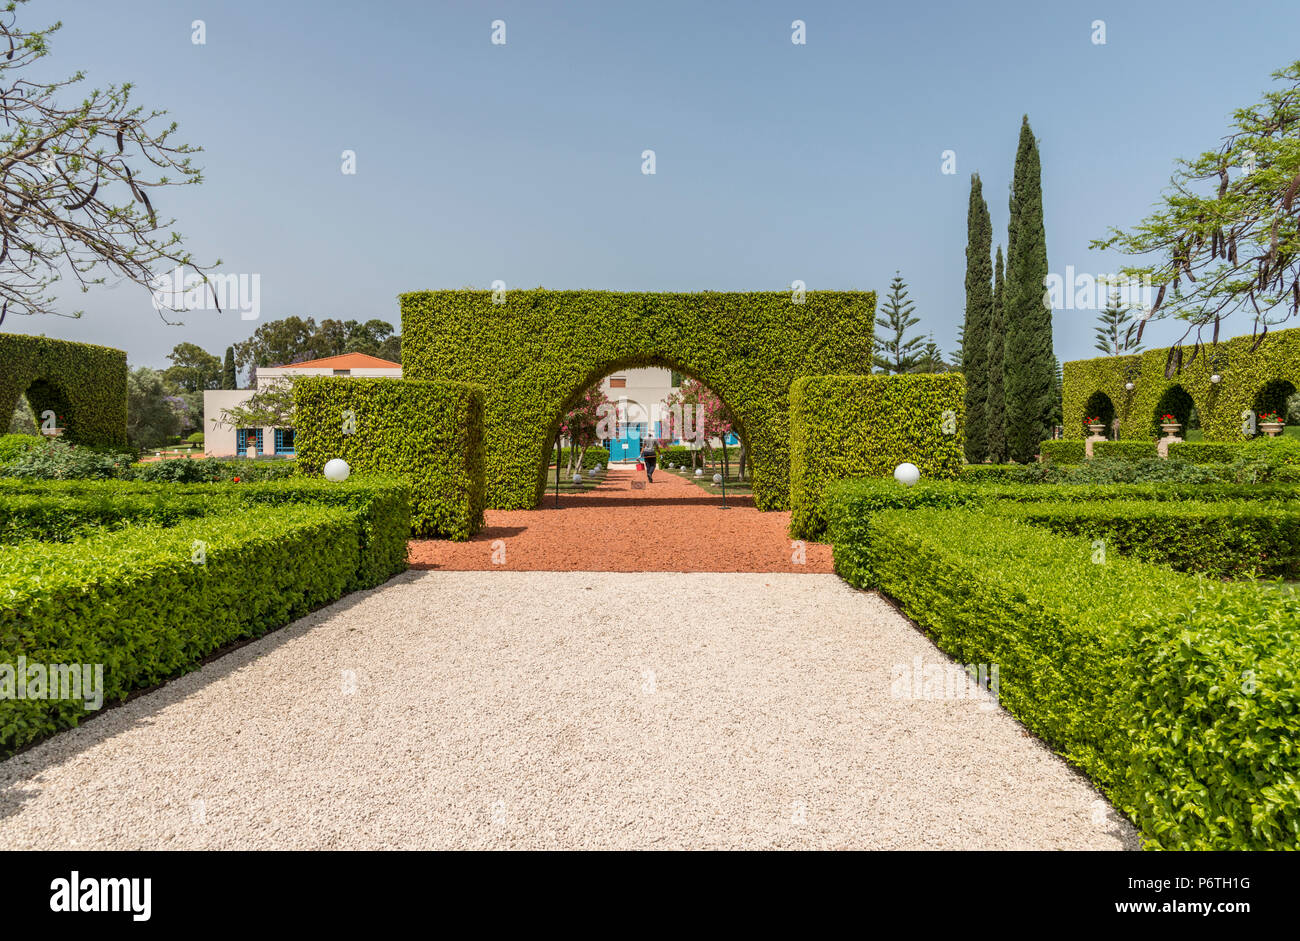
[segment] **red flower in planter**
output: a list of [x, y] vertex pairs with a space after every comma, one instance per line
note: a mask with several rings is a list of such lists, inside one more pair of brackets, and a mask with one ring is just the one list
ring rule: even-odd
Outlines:
[[1278, 413], [1274, 412], [1268, 412], [1260, 415], [1258, 420], [1263, 423], [1281, 423], [1282, 421]]
[[235, 483], [241, 482], [241, 478], [237, 476], [233, 478], [233, 482], [237, 482]]
[[1165, 414], [1161, 416], [1161, 421], [1164, 423], [1178, 423], [1177, 417], [1171, 414]]
[[1103, 424], [1102, 420], [1098, 417], [1088, 417], [1090, 418], [1085, 418], [1084, 422], [1086, 425], [1099, 424]]

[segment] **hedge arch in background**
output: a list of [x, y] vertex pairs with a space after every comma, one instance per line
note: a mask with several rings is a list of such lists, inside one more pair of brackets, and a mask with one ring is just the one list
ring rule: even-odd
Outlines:
[[[1205, 440], [1240, 441], [1250, 436], [1243, 431], [1243, 413], [1252, 411], [1259, 391], [1272, 382], [1287, 381], [1300, 388], [1300, 328], [1269, 333], [1253, 353], [1254, 337], [1244, 336], [1203, 348], [1192, 362], [1192, 348], [1183, 348], [1183, 369], [1171, 379], [1164, 378], [1168, 349], [1162, 348], [1135, 355], [1066, 362], [1063, 368], [1063, 414], [1065, 438], [1084, 438], [1083, 422], [1086, 401], [1095, 392], [1104, 392], [1114, 401], [1121, 424], [1121, 439], [1152, 439], [1151, 420], [1161, 399], [1173, 386], [1181, 386], [1195, 402]], [[1209, 381], [1212, 373], [1222, 376], [1217, 385]], [[1127, 382], [1135, 384], [1131, 392], [1124, 389]]]
[[789, 389], [802, 376], [865, 372], [871, 349], [876, 294], [869, 292], [809, 292], [796, 304], [789, 293], [625, 293], [594, 291], [550, 291], [539, 289], [506, 291], [503, 304], [493, 304], [493, 291], [421, 291], [402, 295], [403, 368], [406, 379], [470, 382], [484, 386], [487, 506], [504, 509], [533, 508], [540, 500], [547, 455], [564, 409], [587, 387], [616, 369], [664, 365], [697, 378], [720, 396], [740, 423], [752, 463], [754, 500], [761, 510], [789, 507]]
[[0, 409], [6, 428], [22, 394], [26, 393], [39, 424], [42, 411], [52, 409], [59, 417], [65, 440], [78, 444], [111, 447], [126, 447], [127, 391], [127, 357], [125, 351], [100, 346], [32, 336], [0, 334]]

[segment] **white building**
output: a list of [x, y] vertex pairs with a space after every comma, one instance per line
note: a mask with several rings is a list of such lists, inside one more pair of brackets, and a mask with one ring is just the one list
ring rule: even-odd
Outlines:
[[[659, 439], [668, 439], [667, 402], [670, 396], [680, 388], [684, 377], [681, 373], [662, 367], [645, 367], [616, 372], [602, 380], [601, 387], [608, 399], [620, 407], [617, 436], [608, 441], [611, 462], [637, 461], [640, 453], [640, 439], [648, 433]], [[734, 433], [728, 436], [728, 446], [738, 444], [738, 438]], [[679, 427], [673, 436], [673, 444], [682, 444]], [[713, 447], [720, 446], [721, 442], [716, 438], [712, 440]]]
[[250, 445], [260, 455], [292, 456], [295, 452], [293, 429], [269, 427], [261, 428], [234, 428], [223, 421], [223, 411], [240, 405], [247, 400], [260, 388], [266, 388], [267, 384], [296, 376], [336, 376], [402, 378], [402, 367], [398, 364], [362, 353], [351, 353], [277, 367], [258, 367], [254, 388], [242, 390], [205, 390], [204, 395], [204, 449], [207, 456], [245, 456]]

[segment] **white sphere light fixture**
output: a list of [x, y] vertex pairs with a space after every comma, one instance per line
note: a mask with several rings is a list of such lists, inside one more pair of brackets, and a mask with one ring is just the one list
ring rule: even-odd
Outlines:
[[699, 477], [703, 476], [703, 470], [697, 468], [694, 473], [694, 476]]
[[920, 472], [916, 465], [909, 462], [905, 462], [900, 464], [895, 468], [893, 476], [898, 481], [906, 486], [912, 486], [918, 482], [920, 478]]
[[716, 472], [713, 476], [713, 484], [721, 484], [723, 480], [722, 474]]
[[1218, 385], [1222, 380], [1222, 376], [1216, 373], [1210, 376], [1210, 383]]
[[582, 474], [579, 472], [575, 472], [572, 478], [572, 482], [576, 484], [581, 483], [582, 479]]
[[325, 478], [332, 482], [342, 482], [346, 480], [350, 474], [350, 468], [346, 461], [336, 458], [328, 461], [325, 465], [323, 471]]
[[1135, 388], [1135, 384], [1131, 381], [1125, 383], [1125, 388], [1127, 391], [1131, 391]]

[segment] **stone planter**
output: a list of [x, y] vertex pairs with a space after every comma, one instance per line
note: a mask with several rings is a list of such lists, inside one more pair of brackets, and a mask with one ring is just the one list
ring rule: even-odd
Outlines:
[[1280, 422], [1259, 422], [1259, 429], [1269, 436], [1276, 436], [1281, 433], [1284, 427], [1284, 423]]
[[1105, 428], [1104, 423], [1094, 423], [1087, 426], [1092, 435], [1101, 435]]
[[1173, 437], [1177, 435], [1181, 429], [1181, 423], [1173, 423], [1161, 423], [1161, 429], [1166, 436]]

